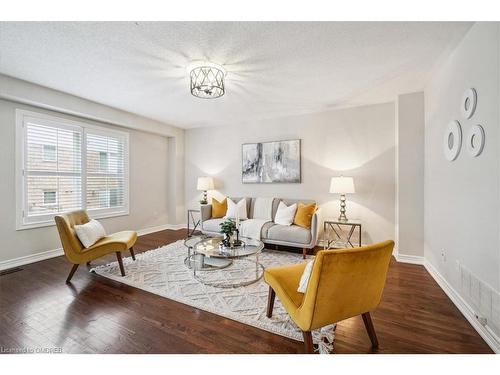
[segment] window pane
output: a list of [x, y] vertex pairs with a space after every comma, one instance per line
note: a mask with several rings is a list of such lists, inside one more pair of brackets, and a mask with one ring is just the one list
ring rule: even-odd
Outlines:
[[43, 146], [43, 161], [50, 161], [55, 162], [56, 160], [56, 146], [54, 145], [50, 145], [46, 144], [44, 145]]
[[26, 169], [30, 171], [69, 172], [81, 173], [81, 134], [77, 131], [55, 128], [30, 122], [27, 126], [27, 148]]
[[108, 186], [110, 201], [110, 207], [124, 206], [124, 182], [123, 178], [119, 178], [109, 177], [108, 180]]
[[107, 200], [102, 197], [107, 195], [107, 177], [87, 177], [87, 195], [86, 203], [88, 209], [105, 208], [109, 207], [108, 206]]
[[24, 180], [25, 200], [24, 215], [26, 219], [31, 217], [30, 222], [37, 221], [36, 217], [40, 215], [54, 214], [82, 208], [81, 177], [82, 129], [55, 123], [49, 125], [46, 120], [29, 119], [25, 124], [25, 163]]
[[111, 188], [109, 192], [109, 203], [110, 207], [120, 206], [119, 205], [119, 190], [114, 188]]
[[125, 161], [124, 156], [125, 142], [124, 138], [113, 135], [93, 134], [89, 130], [86, 137], [87, 141], [87, 198], [86, 200], [88, 209], [123, 207], [125, 200], [125, 184], [124, 167]]
[[101, 152], [103, 151], [99, 152], [99, 170], [104, 173], [106, 173], [108, 170], [108, 153], [106, 152]]
[[27, 212], [27, 216], [46, 214], [55, 214], [59, 212], [64, 212], [81, 208], [81, 177], [41, 176], [29, 176], [26, 178]]
[[[28, 124], [27, 129], [27, 143], [26, 148], [27, 152], [26, 167], [29, 170], [57, 172], [56, 150], [57, 140], [57, 129], [35, 124]], [[50, 147], [53, 147], [54, 151], [54, 156], [52, 160], [46, 159], [45, 156], [45, 150]]]
[[81, 177], [58, 177], [59, 182], [58, 195], [58, 202], [59, 212], [65, 212], [82, 208], [82, 204]]
[[56, 191], [54, 190], [52, 191], [44, 191], [43, 194], [43, 201], [44, 205], [55, 204], [56, 204]]

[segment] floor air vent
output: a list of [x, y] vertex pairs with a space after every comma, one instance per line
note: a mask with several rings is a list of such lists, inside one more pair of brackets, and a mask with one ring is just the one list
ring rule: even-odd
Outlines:
[[23, 270], [23, 268], [17, 267], [9, 269], [1, 271], [0, 272], [0, 276], [2, 276], [13, 273], [18, 272]]

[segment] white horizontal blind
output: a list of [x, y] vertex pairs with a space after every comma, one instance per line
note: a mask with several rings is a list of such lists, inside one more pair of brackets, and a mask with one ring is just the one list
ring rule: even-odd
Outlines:
[[23, 212], [24, 222], [44, 221], [58, 213], [77, 209], [82, 207], [81, 195], [82, 167], [81, 157], [82, 153], [82, 137], [83, 133], [81, 128], [56, 125], [49, 122], [35, 119], [28, 119], [25, 123], [25, 142], [24, 193], [25, 206]]
[[128, 214], [128, 134], [112, 130], [27, 111], [18, 110], [18, 128], [21, 134], [17, 139], [21, 152], [18, 166], [20, 166], [18, 199], [18, 229], [28, 228], [53, 224], [54, 215], [78, 209], [86, 209], [92, 217], [99, 218], [117, 215]]
[[126, 141], [124, 137], [88, 130], [86, 133], [86, 154], [87, 166], [86, 189], [86, 200], [87, 208], [105, 211], [124, 207], [125, 198], [125, 143]]

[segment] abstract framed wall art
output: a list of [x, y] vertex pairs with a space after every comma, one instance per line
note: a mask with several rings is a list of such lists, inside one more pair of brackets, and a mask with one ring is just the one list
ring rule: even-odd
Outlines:
[[267, 142], [242, 144], [242, 183], [301, 183], [301, 145], [300, 138], [296, 140], [290, 140]]

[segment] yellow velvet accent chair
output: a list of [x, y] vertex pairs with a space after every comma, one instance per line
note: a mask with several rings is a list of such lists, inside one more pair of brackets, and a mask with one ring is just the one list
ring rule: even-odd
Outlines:
[[306, 263], [283, 267], [265, 269], [264, 278], [269, 287], [267, 316], [271, 318], [276, 294], [292, 319], [303, 332], [306, 353], [313, 353], [313, 345], [311, 331], [361, 314], [373, 347], [378, 347], [378, 342], [370, 314], [380, 302], [392, 253], [394, 242], [389, 240], [384, 242], [352, 249], [328, 250], [322, 250], [317, 253], [305, 294], [297, 291]]
[[121, 252], [129, 250], [133, 259], [135, 260], [135, 255], [133, 247], [137, 239], [137, 233], [134, 231], [122, 231], [107, 236], [99, 240], [95, 244], [85, 249], [78, 238], [74, 229], [74, 225], [81, 225], [86, 223], [90, 220], [85, 210], [80, 210], [60, 215], [54, 217], [66, 258], [74, 265], [66, 281], [68, 284], [80, 264], [88, 263], [93, 260], [114, 252], [116, 254], [122, 276], [126, 276], [122, 260]]

